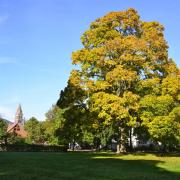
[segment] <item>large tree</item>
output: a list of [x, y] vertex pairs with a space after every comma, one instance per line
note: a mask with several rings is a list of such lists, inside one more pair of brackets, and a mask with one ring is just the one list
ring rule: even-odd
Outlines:
[[[135, 126], [139, 120], [138, 112], [141, 106], [140, 100], [145, 96], [151, 93], [151, 86], [154, 86], [154, 92], [156, 96], [161, 95], [157, 86], [163, 82], [164, 86], [168, 80], [163, 80], [168, 77], [171, 78], [171, 74], [177, 75], [178, 71], [172, 60], [168, 58], [168, 46], [164, 38], [163, 32], [164, 28], [159, 22], [145, 22], [141, 20], [136, 10], [131, 8], [125, 11], [109, 13], [103, 17], [99, 18], [92, 22], [89, 29], [81, 36], [83, 48], [72, 53], [72, 62], [80, 67], [78, 70], [73, 70], [74, 75], [74, 86], [82, 89], [86, 92], [88, 107], [90, 111], [97, 114], [99, 120], [95, 120], [95, 124], [97, 127], [99, 122], [105, 125], [111, 125], [118, 127], [119, 138], [118, 140], [119, 144], [117, 152], [125, 152], [126, 134], [126, 129]], [[150, 86], [146, 87], [147, 83]]]

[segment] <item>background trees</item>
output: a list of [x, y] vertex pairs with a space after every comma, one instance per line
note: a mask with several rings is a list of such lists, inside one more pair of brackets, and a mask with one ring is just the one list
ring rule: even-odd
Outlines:
[[43, 137], [44, 135], [42, 126], [41, 122], [40, 122], [34, 117], [30, 118], [27, 122], [26, 120], [25, 126], [25, 129], [28, 133], [27, 142], [30, 143], [43, 143], [44, 141], [44, 137]]
[[67, 144], [68, 143], [66, 137], [66, 136], [64, 129], [64, 125], [65, 119], [64, 116], [63, 118], [64, 110], [59, 108], [59, 107], [53, 105], [51, 109], [46, 113], [46, 119], [43, 123], [44, 131], [44, 135], [47, 143], [53, 145], [63, 144]]
[[6, 144], [4, 145], [11, 144], [20, 144], [24, 143], [24, 139], [17, 135], [18, 134], [12, 133], [7, 133], [7, 130], [9, 121], [6, 120], [2, 118], [0, 118], [0, 144]]

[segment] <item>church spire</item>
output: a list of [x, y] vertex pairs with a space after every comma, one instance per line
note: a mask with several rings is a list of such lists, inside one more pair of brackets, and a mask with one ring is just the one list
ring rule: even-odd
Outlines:
[[15, 117], [15, 123], [23, 123], [23, 115], [21, 105], [20, 103], [19, 105], [16, 112]]

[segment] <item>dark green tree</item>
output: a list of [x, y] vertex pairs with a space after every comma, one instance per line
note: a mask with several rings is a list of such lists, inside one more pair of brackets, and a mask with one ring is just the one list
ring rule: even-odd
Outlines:
[[7, 124], [4, 120], [0, 118], [0, 145], [2, 143], [6, 144], [7, 142]]
[[67, 87], [62, 91], [61, 91], [59, 100], [57, 102], [57, 106], [60, 108], [65, 110], [64, 112], [64, 116], [65, 120], [63, 130], [59, 131], [59, 135], [64, 134], [68, 140], [69, 142], [73, 143], [73, 147], [74, 149], [75, 142], [81, 143], [83, 139], [83, 132], [85, 132], [88, 125], [88, 113], [89, 113], [86, 102], [87, 96], [86, 92], [81, 88], [78, 88], [78, 87], [74, 85], [80, 82], [79, 81], [78, 76], [76, 76], [76, 71], [72, 71], [69, 79]]

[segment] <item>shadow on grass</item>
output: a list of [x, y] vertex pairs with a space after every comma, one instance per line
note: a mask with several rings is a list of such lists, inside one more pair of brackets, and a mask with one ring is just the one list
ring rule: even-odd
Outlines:
[[26, 180], [26, 179], [39, 180], [46, 180], [44, 179], [54, 180], [58, 179], [59, 180], [75, 180], [73, 179], [82, 180], [119, 180], [140, 180], [144, 179], [149, 180], [155, 179], [159, 180], [163, 179], [164, 180], [180, 180], [180, 173], [176, 172], [171, 172], [157, 166], [161, 163], [162, 165], [164, 161], [155, 160], [151, 160], [123, 159], [119, 156], [110, 153], [0, 153], [0, 180], [8, 179], [17, 180], [21, 179]]
[[155, 153], [156, 156], [161, 157], [180, 157], [180, 152], [176, 152], [172, 153]]
[[129, 154], [136, 156], [146, 156], [147, 154], [151, 154], [156, 156], [159, 157], [180, 157], [180, 152], [133, 152], [129, 153], [125, 153], [128, 155]]

